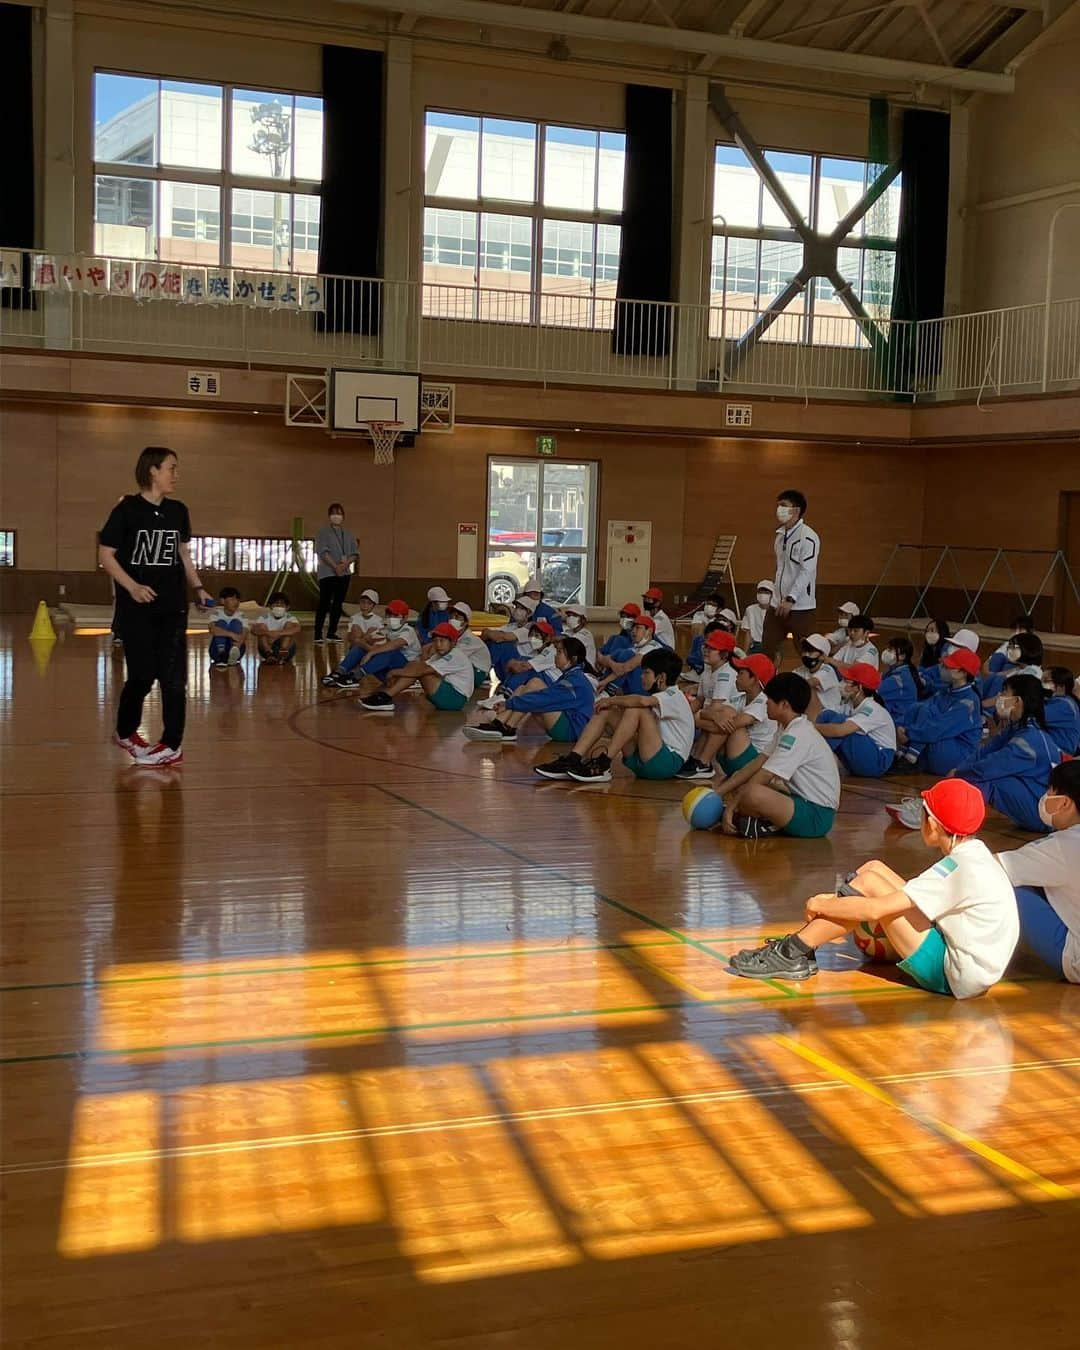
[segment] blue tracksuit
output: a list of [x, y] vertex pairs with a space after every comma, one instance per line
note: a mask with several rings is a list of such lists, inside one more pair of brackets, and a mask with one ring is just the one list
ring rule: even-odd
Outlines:
[[685, 666], [699, 674], [704, 670], [704, 634], [697, 634], [693, 638], [688, 655], [685, 662]]
[[449, 621], [449, 605], [440, 610], [433, 609], [430, 603], [418, 615], [416, 626], [422, 647], [431, 641], [431, 630], [440, 623]]
[[[876, 778], [885, 774], [893, 765], [896, 753], [894, 749], [881, 746], [866, 733], [859, 732], [845, 737], [827, 740], [830, 746], [851, 773], [860, 777]], [[816, 719], [817, 724], [841, 724], [852, 719], [847, 712], [824, 710]]]
[[605, 641], [600, 649], [600, 653], [619, 662], [624, 662], [633, 649], [633, 644], [628, 632], [620, 628]]
[[982, 729], [982, 711], [980, 699], [973, 685], [960, 688], [943, 688], [912, 708], [902, 725], [908, 736], [909, 748], [919, 753], [918, 770], [940, 777], [950, 772], [963, 760], [978, 748]]
[[1005, 650], [998, 650], [991, 655], [987, 663], [990, 674], [997, 674], [1003, 671], [1006, 667], [1010, 665]]
[[561, 712], [565, 715], [574, 739], [579, 737], [593, 714], [595, 702], [595, 692], [589, 679], [582, 667], [571, 667], [549, 683], [546, 689], [517, 694], [509, 698], [506, 705], [510, 711], [534, 713], [551, 712]]
[[1045, 718], [1050, 737], [1064, 753], [1075, 756], [1080, 748], [1080, 705], [1073, 697], [1066, 695], [1056, 695], [1049, 698], [1045, 705]]
[[1003, 667], [996, 673], [987, 677], [982, 684], [981, 695], [983, 699], [995, 698], [1003, 692], [1006, 679], [1013, 675], [1024, 674], [1031, 674], [1040, 679], [1042, 678], [1042, 672], [1040, 667], [1028, 665], [1022, 666], [1015, 665], [1006, 661]]
[[1035, 723], [1014, 724], [982, 745], [957, 767], [957, 776], [977, 786], [988, 804], [1024, 828], [1044, 834], [1046, 829], [1038, 814], [1038, 802], [1047, 789], [1051, 771], [1061, 760], [1061, 751], [1048, 734]]
[[[944, 670], [940, 665], [920, 669], [920, 675], [924, 688], [924, 698], [937, 692], [946, 687], [944, 680]], [[987, 696], [983, 688], [983, 677], [976, 677], [974, 682], [973, 687], [980, 701]]]
[[897, 724], [904, 725], [909, 714], [919, 701], [918, 689], [911, 668], [906, 664], [892, 666], [883, 676], [878, 692], [880, 699]]
[[537, 622], [543, 619], [547, 620], [555, 630], [556, 635], [561, 635], [563, 631], [562, 619], [558, 612], [542, 600], [537, 605], [532, 616], [532, 622]]

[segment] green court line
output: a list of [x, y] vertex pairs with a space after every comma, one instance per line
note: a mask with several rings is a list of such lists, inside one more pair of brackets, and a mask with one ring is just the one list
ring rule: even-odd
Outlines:
[[[565, 1019], [596, 1018], [650, 1012], [685, 1011], [700, 1008], [719, 1008], [757, 1006], [788, 1002], [791, 996], [787, 991], [759, 997], [752, 995], [689, 1001], [682, 1000], [596, 1009], [576, 1009], [519, 1015], [491, 1015], [477, 1018], [441, 1020], [421, 1023], [395, 1023], [330, 1031], [283, 1033], [278, 1035], [235, 1038], [215, 1041], [181, 1042], [173, 1044], [53, 1052], [35, 1055], [14, 1055], [0, 1058], [0, 1066], [50, 1062], [112, 1060], [129, 1056], [292, 1044], [297, 1042], [360, 1039], [374, 1036], [411, 1034], [428, 1031], [557, 1021]], [[919, 996], [933, 1001], [932, 996], [916, 986], [902, 986], [889, 983], [874, 989], [835, 991], [818, 995], [815, 1001], [834, 1000], [886, 996]]]
[[616, 951], [628, 947], [652, 948], [682, 946], [678, 941], [668, 939], [637, 943], [561, 944], [552, 947], [516, 948], [488, 952], [466, 953], [449, 952], [440, 956], [389, 957], [321, 964], [272, 966], [246, 970], [184, 971], [160, 975], [126, 976], [78, 981], [67, 981], [20, 985], [0, 986], [0, 994], [68, 989], [89, 989], [122, 985], [223, 978], [257, 977], [272, 974], [305, 974], [324, 971], [429, 964], [578, 952]]

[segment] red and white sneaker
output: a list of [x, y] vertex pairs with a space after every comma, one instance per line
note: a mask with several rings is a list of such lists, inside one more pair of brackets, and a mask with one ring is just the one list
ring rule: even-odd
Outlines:
[[126, 738], [115, 735], [114, 740], [115, 744], [126, 751], [135, 759], [140, 759], [152, 748], [136, 731]]
[[183, 750], [170, 748], [163, 743], [159, 743], [137, 758], [136, 762], [139, 767], [175, 767], [183, 762]]

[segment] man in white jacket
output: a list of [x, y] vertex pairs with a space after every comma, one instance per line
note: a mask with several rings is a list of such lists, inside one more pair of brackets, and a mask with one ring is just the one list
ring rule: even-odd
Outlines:
[[765, 651], [779, 662], [781, 650], [788, 634], [794, 635], [797, 650], [801, 641], [817, 631], [816, 612], [816, 585], [820, 548], [819, 535], [805, 523], [807, 499], [800, 491], [793, 489], [782, 492], [777, 498], [776, 515], [779, 524], [774, 541], [776, 568], [772, 606], [765, 621], [762, 641]]

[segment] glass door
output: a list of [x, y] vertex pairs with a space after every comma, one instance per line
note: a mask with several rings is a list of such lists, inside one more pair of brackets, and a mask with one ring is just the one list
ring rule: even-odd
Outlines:
[[591, 604], [594, 572], [595, 462], [570, 463], [556, 460], [504, 459], [489, 461], [487, 561], [487, 603], [508, 605], [531, 575], [539, 575], [547, 599], [554, 605], [575, 601]]

